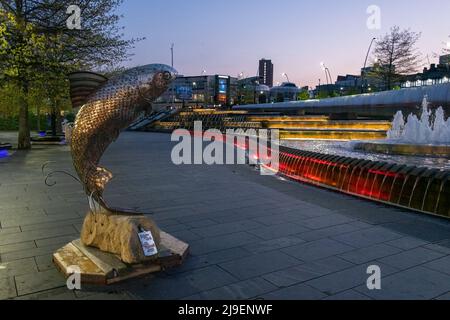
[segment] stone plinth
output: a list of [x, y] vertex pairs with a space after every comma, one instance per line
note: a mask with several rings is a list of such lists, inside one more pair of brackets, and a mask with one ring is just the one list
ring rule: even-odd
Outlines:
[[161, 238], [159, 229], [151, 219], [145, 216], [126, 216], [112, 215], [106, 211], [95, 214], [91, 212], [86, 215], [81, 234], [81, 241], [83, 245], [100, 249], [101, 251], [117, 255], [124, 263], [131, 264], [145, 263], [154, 260], [158, 257], [145, 257], [143, 249], [138, 234], [143, 230], [152, 232], [157, 248], [160, 249]]

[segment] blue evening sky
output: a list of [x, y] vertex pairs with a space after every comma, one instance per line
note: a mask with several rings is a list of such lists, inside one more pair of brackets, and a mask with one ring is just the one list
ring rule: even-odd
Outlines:
[[[181, 74], [196, 75], [207, 69], [207, 74], [228, 74], [236, 77], [241, 71], [248, 77], [256, 74], [258, 60], [263, 57], [272, 59], [275, 65], [275, 82], [283, 81], [282, 73], [286, 72], [291, 80], [302, 86], [306, 85], [315, 86], [320, 77], [324, 83], [325, 76], [320, 67], [320, 61], [325, 62], [330, 69], [334, 78], [339, 74], [358, 73], [364, 62], [365, 55], [371, 39], [386, 33], [392, 25], [397, 25], [423, 33], [419, 45], [425, 64], [427, 54], [432, 62], [437, 61], [433, 55], [441, 52], [450, 34], [450, 1], [445, 0], [283, 0], [126, 0], [119, 10], [124, 16], [123, 22], [126, 37], [146, 37], [147, 39], [137, 45], [130, 66], [158, 62], [170, 64], [170, 44], [175, 42], [175, 67]], [[378, 5], [381, 9], [381, 30], [369, 30], [365, 24], [369, 16], [366, 12], [369, 5]]]

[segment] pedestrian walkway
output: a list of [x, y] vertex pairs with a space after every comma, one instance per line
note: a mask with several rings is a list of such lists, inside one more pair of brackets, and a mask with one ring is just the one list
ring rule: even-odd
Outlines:
[[[0, 299], [260, 299], [450, 299], [450, 221], [405, 211], [270, 176], [261, 176], [249, 166], [174, 166], [170, 159], [172, 145], [169, 135], [152, 133], [124, 133], [103, 157], [105, 166], [116, 175], [105, 193], [106, 200], [114, 206], [138, 208], [144, 212], [151, 212], [161, 228], [191, 245], [191, 255], [182, 267], [159, 274], [106, 288], [86, 287], [77, 292], [68, 291], [64, 279], [57, 271], [51, 261], [53, 251], [78, 237], [88, 205], [81, 186], [71, 178], [63, 175], [55, 176], [56, 185], [52, 188], [46, 187], [41, 171], [42, 163], [53, 161], [48, 169], [73, 171], [69, 147], [57, 146], [35, 147], [31, 152], [16, 152], [12, 157], [0, 160]], [[381, 267], [382, 290], [368, 290], [367, 285], [367, 268], [374, 265]]]

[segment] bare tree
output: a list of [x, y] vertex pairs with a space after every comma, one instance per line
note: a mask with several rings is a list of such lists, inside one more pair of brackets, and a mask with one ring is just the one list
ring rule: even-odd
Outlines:
[[[116, 14], [116, 10], [123, 0], [0, 0], [0, 68], [1, 80], [14, 83], [25, 98], [21, 100], [19, 116], [19, 149], [30, 149], [30, 134], [28, 116], [28, 103], [26, 98], [30, 87], [34, 81], [61, 81], [66, 73], [80, 68], [89, 69], [113, 66], [129, 57], [129, 50], [136, 40], [124, 40], [119, 25], [120, 16]], [[74, 5], [79, 7], [81, 15], [81, 29], [67, 27], [67, 22], [70, 16], [67, 12], [68, 8]]]
[[[443, 43], [442, 55], [449, 56], [450, 54], [450, 40], [447, 40], [449, 41]], [[449, 64], [450, 62], [450, 58], [447, 57], [444, 59], [446, 64]], [[436, 54], [435, 52], [434, 57], [438, 58], [441, 57], [441, 54]]]
[[400, 80], [402, 76], [416, 72], [421, 63], [421, 55], [416, 46], [417, 42], [421, 38], [421, 33], [417, 33], [410, 30], [411, 29], [402, 30], [397, 25], [391, 28], [390, 32], [380, 39], [376, 41], [376, 47], [374, 51], [375, 63], [371, 75], [382, 81], [385, 85], [387, 90], [391, 90], [396, 82]]

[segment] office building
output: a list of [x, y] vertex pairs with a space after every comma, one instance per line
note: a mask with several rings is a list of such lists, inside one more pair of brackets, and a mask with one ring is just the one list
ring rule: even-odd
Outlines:
[[168, 90], [158, 99], [154, 105], [154, 109], [161, 109], [169, 107], [181, 108], [182, 107], [205, 108], [219, 108], [232, 106], [236, 103], [237, 87], [237, 79], [226, 75], [204, 75], [200, 76], [178, 76], [172, 83]]
[[271, 60], [263, 59], [262, 58], [259, 62], [259, 83], [263, 85], [266, 85], [270, 87], [273, 87], [274, 73], [274, 66]]

